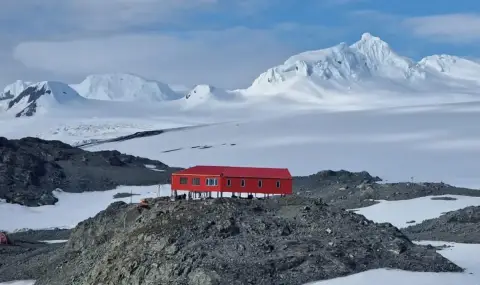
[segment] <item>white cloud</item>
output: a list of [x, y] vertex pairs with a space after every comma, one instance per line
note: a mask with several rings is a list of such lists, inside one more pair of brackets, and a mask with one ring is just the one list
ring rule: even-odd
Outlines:
[[290, 46], [281, 42], [275, 34], [278, 30], [256, 30], [244, 28], [232, 28], [208, 31], [196, 31], [202, 27], [178, 34], [163, 32], [174, 27], [188, 30], [198, 25], [194, 18], [203, 13], [226, 12], [233, 16], [248, 16], [263, 11], [274, 1], [237, 0], [68, 0], [23, 1], [5, 0], [0, 11], [0, 21], [10, 24], [0, 26], [0, 64], [9, 72], [0, 72], [0, 84], [4, 85], [16, 79], [37, 80], [51, 79], [75, 82], [90, 73], [113, 72], [130, 72], [171, 83], [184, 84], [207, 83], [230, 87], [244, 86], [266, 68], [278, 63], [291, 54]]
[[[163, 23], [174, 22], [180, 18], [181, 13], [193, 9], [197, 10], [215, 7], [222, 0], [100, 0], [46, 0], [40, 2], [36, 0], [27, 0], [19, 1], [7, 0], [6, 3], [2, 3], [2, 8], [0, 11], [0, 19], [21, 23], [20, 28], [30, 27], [34, 28], [39, 25], [43, 28], [48, 28], [56, 31], [65, 29], [65, 28], [76, 31], [102, 31], [115, 30], [135, 27], [155, 23]], [[18, 15], [24, 15], [20, 18]], [[28, 21], [24, 20], [28, 17]]]
[[170, 83], [179, 84], [190, 84], [207, 83], [223, 87], [239, 87], [248, 85], [253, 79], [267, 68], [280, 63], [292, 53], [292, 47], [278, 39], [275, 34], [276, 30], [255, 30], [239, 27], [230, 29], [217, 31], [198, 31], [186, 33], [176, 36], [156, 34], [133, 34], [113, 35], [108, 37], [72, 40], [66, 41], [34, 41], [21, 43], [14, 49], [14, 57], [30, 69], [34, 69], [62, 75], [67, 80], [77, 79], [91, 73], [116, 72], [131, 72]]
[[439, 42], [458, 43], [468, 43], [480, 41], [480, 14], [447, 14], [443, 15], [437, 15], [409, 18], [404, 20], [403, 25], [412, 30], [415, 35], [432, 39]]
[[[294, 53], [302, 51], [305, 47], [320, 48], [331, 44], [333, 39], [341, 41], [341, 34], [323, 27], [309, 26], [287, 23], [261, 29], [221, 26], [221, 21], [201, 21], [203, 16], [221, 14], [225, 25], [225, 13], [235, 21], [242, 19], [246, 20], [263, 13], [278, 2], [269, 0], [46, 0], [5, 0], [0, 11], [0, 20], [9, 25], [0, 25], [0, 65], [4, 68], [0, 72], [0, 87], [17, 79], [32, 80], [59, 80], [72, 83], [81, 81], [87, 74], [109, 72], [128, 72], [174, 84], [194, 84], [205, 83], [230, 88], [246, 87], [263, 71], [282, 62]], [[293, 0], [286, 0], [281, 4], [296, 5]]]
[[62, 39], [66, 37], [74, 38], [81, 36], [102, 36], [106, 33], [120, 33], [131, 32], [136, 29], [144, 29], [172, 27], [188, 27], [196, 16], [203, 13], [221, 12], [236, 15], [259, 13], [274, 1], [234, 0], [45, 0], [41, 1], [35, 0], [3, 0], [0, 12], [0, 21], [9, 24], [0, 28], [0, 34], [6, 33], [8, 37], [23, 38]]

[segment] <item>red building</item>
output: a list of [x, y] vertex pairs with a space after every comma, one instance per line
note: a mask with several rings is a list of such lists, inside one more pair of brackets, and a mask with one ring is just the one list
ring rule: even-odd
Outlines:
[[241, 193], [251, 195], [259, 194], [274, 195], [285, 195], [292, 194], [292, 177], [288, 169], [284, 168], [235, 167], [227, 166], [195, 166], [172, 174], [171, 185], [172, 195], [176, 196], [178, 191], [187, 191], [196, 195], [203, 194], [211, 197], [212, 192], [217, 192], [217, 196], [223, 197], [223, 193], [228, 192], [236, 195]]

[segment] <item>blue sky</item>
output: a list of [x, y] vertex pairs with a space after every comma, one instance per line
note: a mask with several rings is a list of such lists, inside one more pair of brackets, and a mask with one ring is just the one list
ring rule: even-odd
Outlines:
[[42, 0], [3, 0], [0, 12], [0, 64], [7, 67], [0, 71], [0, 84], [6, 84], [16, 79], [35, 80], [59, 80], [72, 83], [81, 81], [87, 74], [110, 72], [129, 72], [168, 83], [191, 85], [204, 83], [230, 88], [246, 87], [256, 77], [268, 68], [281, 63], [291, 55], [307, 50], [324, 48], [343, 42], [352, 43], [359, 39], [363, 32], [369, 32], [386, 41], [399, 53], [417, 60], [426, 55], [444, 53], [480, 58], [480, 2], [471, 0], [446, 1], [378, 0], [235, 0]]

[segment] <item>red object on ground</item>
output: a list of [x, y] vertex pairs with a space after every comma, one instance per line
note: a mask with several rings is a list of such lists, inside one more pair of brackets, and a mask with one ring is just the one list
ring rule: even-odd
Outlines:
[[141, 199], [139, 204], [138, 207], [141, 208], [145, 208], [149, 209], [150, 207], [148, 203], [145, 199]]
[[7, 233], [1, 232], [0, 233], [0, 245], [5, 245], [9, 244], [8, 238], [6, 234]]
[[292, 177], [288, 169], [284, 168], [237, 167], [229, 166], [195, 166], [190, 168], [176, 172], [172, 174], [171, 185], [172, 191], [210, 192], [227, 192], [236, 193], [285, 195], [292, 194]]

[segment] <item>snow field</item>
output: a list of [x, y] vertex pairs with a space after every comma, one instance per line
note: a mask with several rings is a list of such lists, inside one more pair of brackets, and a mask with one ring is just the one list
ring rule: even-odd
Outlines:
[[[439, 217], [442, 214], [446, 212], [458, 210], [471, 206], [480, 206], [480, 197], [473, 197], [454, 195], [443, 195], [441, 196], [429, 196], [407, 200], [391, 201], [387, 201], [381, 200], [380, 203], [367, 207], [355, 209], [355, 213], [363, 215], [368, 219], [372, 220], [379, 223], [388, 222], [395, 226], [395, 227], [402, 228], [421, 223], [422, 221]], [[454, 198], [457, 200], [432, 200], [431, 197], [447, 197]], [[416, 222], [407, 223], [414, 220]]]
[[[432, 110], [403, 108], [376, 110], [341, 112], [325, 112], [308, 110], [285, 113], [280, 112], [277, 116], [241, 120], [175, 132], [166, 133], [156, 136], [89, 147], [86, 150], [117, 150], [124, 153], [156, 159], [172, 166], [188, 167], [199, 164], [253, 166], [288, 167], [293, 175], [308, 175], [324, 169], [346, 169], [352, 171], [367, 171], [389, 182], [414, 180], [414, 182], [433, 181], [468, 187], [480, 188], [480, 178], [476, 170], [477, 160], [480, 148], [475, 142], [480, 141], [480, 132], [474, 123], [480, 119], [480, 112], [472, 110], [465, 112], [461, 110], [468, 105], [458, 104], [456, 105], [438, 105]], [[201, 149], [197, 146], [209, 146]]]

